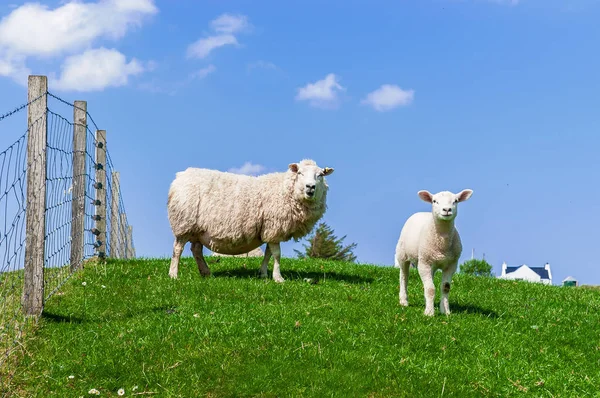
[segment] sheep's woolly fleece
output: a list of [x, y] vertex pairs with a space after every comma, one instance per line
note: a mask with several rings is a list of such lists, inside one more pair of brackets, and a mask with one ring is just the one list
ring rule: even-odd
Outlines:
[[395, 266], [400, 268], [400, 304], [404, 306], [408, 305], [407, 292], [407, 277], [410, 263], [417, 265], [423, 283], [426, 302], [425, 314], [430, 316], [434, 314], [433, 302], [435, 294], [435, 288], [433, 284], [433, 275], [437, 269], [442, 269], [442, 295], [440, 303], [441, 313], [450, 314], [448, 299], [451, 279], [457, 268], [458, 261], [462, 251], [462, 243], [454, 222], [457, 215], [457, 206], [459, 202], [465, 201], [471, 197], [473, 190], [466, 189], [457, 194], [446, 191], [433, 195], [426, 191], [420, 191], [419, 195], [423, 200], [432, 204], [432, 211], [415, 213], [408, 219], [403, 227], [397, 244], [395, 258]]
[[[189, 168], [182, 172], [178, 172], [170, 188], [168, 200], [168, 215], [175, 237], [191, 241], [198, 241], [212, 251], [224, 254], [237, 254], [246, 253], [258, 247], [263, 243], [288, 241], [292, 238], [297, 240], [307, 235], [326, 210], [326, 199], [328, 187], [324, 177], [321, 181], [323, 186], [316, 190], [313, 200], [302, 200], [300, 194], [304, 188], [303, 184], [296, 184], [299, 174], [290, 170], [262, 175], [257, 177], [205, 169]], [[300, 170], [308, 166], [318, 167], [314, 161], [305, 159], [298, 164]]]

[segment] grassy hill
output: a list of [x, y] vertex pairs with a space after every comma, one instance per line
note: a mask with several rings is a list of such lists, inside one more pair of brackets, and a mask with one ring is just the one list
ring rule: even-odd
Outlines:
[[122, 387], [126, 396], [181, 397], [207, 396], [316, 397], [443, 397], [496, 396], [577, 397], [598, 396], [600, 389], [600, 292], [591, 289], [569, 288], [455, 275], [450, 298], [452, 316], [446, 316], [425, 317], [422, 285], [416, 271], [409, 276], [409, 308], [398, 306], [398, 269], [310, 260], [282, 259], [282, 271], [287, 283], [279, 284], [257, 278], [260, 259], [222, 258], [209, 260], [214, 276], [202, 280], [192, 259], [183, 259], [178, 280], [168, 278], [168, 259], [110, 261], [105, 265], [90, 265], [70, 279], [59, 294], [49, 300], [35, 334], [25, 342], [25, 353], [10, 386], [13, 396], [66, 397], [88, 396], [88, 391], [95, 388], [104, 396], [115, 396]]

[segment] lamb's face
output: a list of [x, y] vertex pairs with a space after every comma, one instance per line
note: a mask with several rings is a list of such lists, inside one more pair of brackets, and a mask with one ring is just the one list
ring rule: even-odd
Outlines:
[[457, 204], [470, 198], [473, 192], [471, 189], [466, 189], [457, 194], [447, 191], [443, 191], [433, 195], [429, 192], [425, 190], [418, 192], [419, 197], [423, 200], [432, 204], [432, 210], [433, 216], [437, 219], [447, 221], [453, 220], [457, 215]]
[[301, 162], [299, 163], [293, 163], [289, 165], [289, 169], [296, 174], [294, 190], [298, 199], [308, 201], [313, 201], [320, 200], [327, 188], [327, 185], [323, 177], [329, 175], [335, 170], [327, 167], [322, 169], [313, 163], [307, 163]]

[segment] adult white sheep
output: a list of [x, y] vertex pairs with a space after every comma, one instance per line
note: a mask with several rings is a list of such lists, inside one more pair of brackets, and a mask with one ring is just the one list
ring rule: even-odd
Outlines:
[[248, 252], [267, 242], [261, 270], [262, 277], [267, 277], [267, 269], [271, 254], [274, 258], [273, 279], [277, 282], [284, 282], [280, 272], [280, 243], [292, 239], [298, 240], [307, 234], [326, 211], [326, 199], [328, 186], [324, 177], [334, 172], [332, 168], [320, 168], [313, 160], [305, 159], [298, 163], [290, 163], [287, 171], [267, 174], [256, 177], [206, 169], [190, 168], [177, 174], [170, 187], [167, 206], [169, 219], [175, 239], [169, 274], [173, 279], [177, 277], [180, 257], [186, 243], [191, 241], [191, 249], [202, 276], [210, 276], [210, 271], [203, 256], [203, 246], [217, 253], [234, 255]]
[[438, 269], [442, 270], [440, 312], [449, 316], [450, 312], [448, 299], [450, 288], [451, 279], [457, 268], [458, 261], [462, 251], [462, 246], [459, 234], [455, 227], [454, 222], [457, 215], [457, 204], [470, 198], [474, 191], [466, 189], [457, 194], [447, 191], [440, 192], [434, 195], [425, 190], [419, 191], [418, 194], [421, 199], [432, 204], [432, 211], [414, 213], [405, 223], [401, 231], [395, 254], [395, 265], [400, 268], [400, 282], [399, 301], [402, 306], [408, 306], [407, 289], [409, 268], [411, 263], [416, 265], [424, 287], [424, 293], [426, 304], [424, 313], [428, 316], [434, 316], [434, 309], [435, 287], [433, 281], [433, 275]]

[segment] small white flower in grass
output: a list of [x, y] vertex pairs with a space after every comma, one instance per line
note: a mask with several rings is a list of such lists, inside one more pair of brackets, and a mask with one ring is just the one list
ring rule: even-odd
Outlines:
[[193, 314], [194, 317], [198, 318], [200, 315], [197, 313]]
[[82, 286], [86, 286], [88, 284], [85, 282], [86, 281], [82, 282]]
[[125, 394], [125, 390], [122, 388], [118, 390], [117, 394], [120, 396], [124, 396]]
[[137, 384], [136, 387], [135, 385], [132, 389], [132, 391], [136, 391], [138, 388]]
[[104, 290], [106, 287], [105, 285], [101, 285], [101, 286]]
[[69, 375], [68, 377], [69, 379], [73, 379], [76, 377], [73, 375]]
[[94, 388], [90, 390], [89, 390], [88, 394], [93, 395], [100, 395], [100, 391]]

